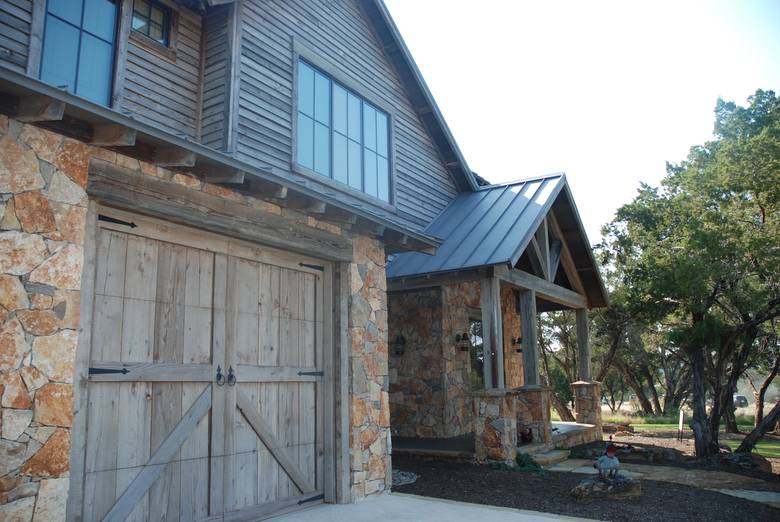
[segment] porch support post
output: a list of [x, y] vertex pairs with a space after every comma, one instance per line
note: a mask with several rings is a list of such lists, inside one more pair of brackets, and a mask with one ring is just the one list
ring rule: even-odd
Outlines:
[[578, 377], [580, 381], [591, 382], [591, 366], [589, 340], [589, 331], [588, 310], [584, 308], [576, 309], [576, 330], [578, 353]]
[[493, 388], [504, 388], [504, 367], [502, 334], [503, 330], [500, 297], [500, 280], [494, 276], [482, 280], [480, 297], [482, 314], [483, 330], [484, 378], [486, 389]]
[[520, 297], [521, 331], [522, 338], [524, 386], [539, 385], [539, 371], [538, 367], [539, 353], [536, 315], [537, 317], [536, 300], [536, 292], [533, 290], [520, 290]]

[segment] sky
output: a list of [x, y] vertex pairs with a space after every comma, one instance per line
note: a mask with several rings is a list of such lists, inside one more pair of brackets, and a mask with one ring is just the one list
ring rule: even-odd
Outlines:
[[711, 139], [716, 101], [719, 97], [742, 104], [758, 88], [780, 91], [780, 0], [636, 1], [384, 0], [472, 171], [495, 183], [555, 172], [565, 172], [591, 243], [599, 243], [601, 226], [610, 221], [619, 206], [632, 200], [641, 181], [656, 186], [665, 173], [666, 163], [684, 160], [691, 146]]

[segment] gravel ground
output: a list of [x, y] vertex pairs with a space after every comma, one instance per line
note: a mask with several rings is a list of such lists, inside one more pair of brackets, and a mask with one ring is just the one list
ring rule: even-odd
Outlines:
[[667, 483], [642, 480], [643, 495], [637, 498], [581, 504], [576, 503], [570, 495], [570, 490], [585, 477], [571, 473], [546, 472], [542, 475], [498, 470], [472, 464], [436, 461], [426, 461], [409, 458], [393, 457], [393, 468], [417, 473], [419, 477], [415, 483], [393, 488], [397, 492], [468, 502], [612, 521], [684, 521], [733, 522], [742, 520], [775, 522], [780, 520], [780, 510], [761, 504], [700, 489]]

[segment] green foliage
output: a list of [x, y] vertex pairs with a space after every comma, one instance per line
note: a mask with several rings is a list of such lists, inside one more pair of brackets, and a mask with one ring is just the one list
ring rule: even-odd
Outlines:
[[560, 399], [569, 405], [573, 399], [573, 393], [570, 384], [570, 382], [565, 373], [558, 365], [555, 365], [550, 368], [550, 384], [553, 388]]
[[544, 474], [544, 469], [535, 461], [531, 455], [523, 453], [517, 453], [516, 460], [517, 466], [515, 469], [522, 472], [529, 472], [539, 474]]

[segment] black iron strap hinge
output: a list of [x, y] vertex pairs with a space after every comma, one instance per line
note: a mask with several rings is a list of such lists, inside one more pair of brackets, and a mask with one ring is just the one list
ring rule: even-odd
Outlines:
[[298, 501], [298, 505], [302, 505], [302, 504], [318, 500], [323, 500], [324, 498], [324, 494], [321, 494], [314, 496]]
[[299, 266], [306, 268], [312, 269], [313, 270], [317, 270], [321, 272], [324, 272], [324, 267], [322, 266], [304, 263], [300, 262], [302, 263], [299, 263]]
[[97, 219], [100, 221], [117, 224], [125, 226], [132, 228], [136, 228], [137, 226], [135, 223], [122, 220], [105, 215], [99, 214]]
[[88, 371], [89, 375], [102, 374], [126, 374], [131, 371], [126, 368], [119, 369], [107, 368], [96, 368], [90, 367]]
[[300, 376], [323, 376], [325, 372], [321, 371], [299, 371], [298, 374]]

